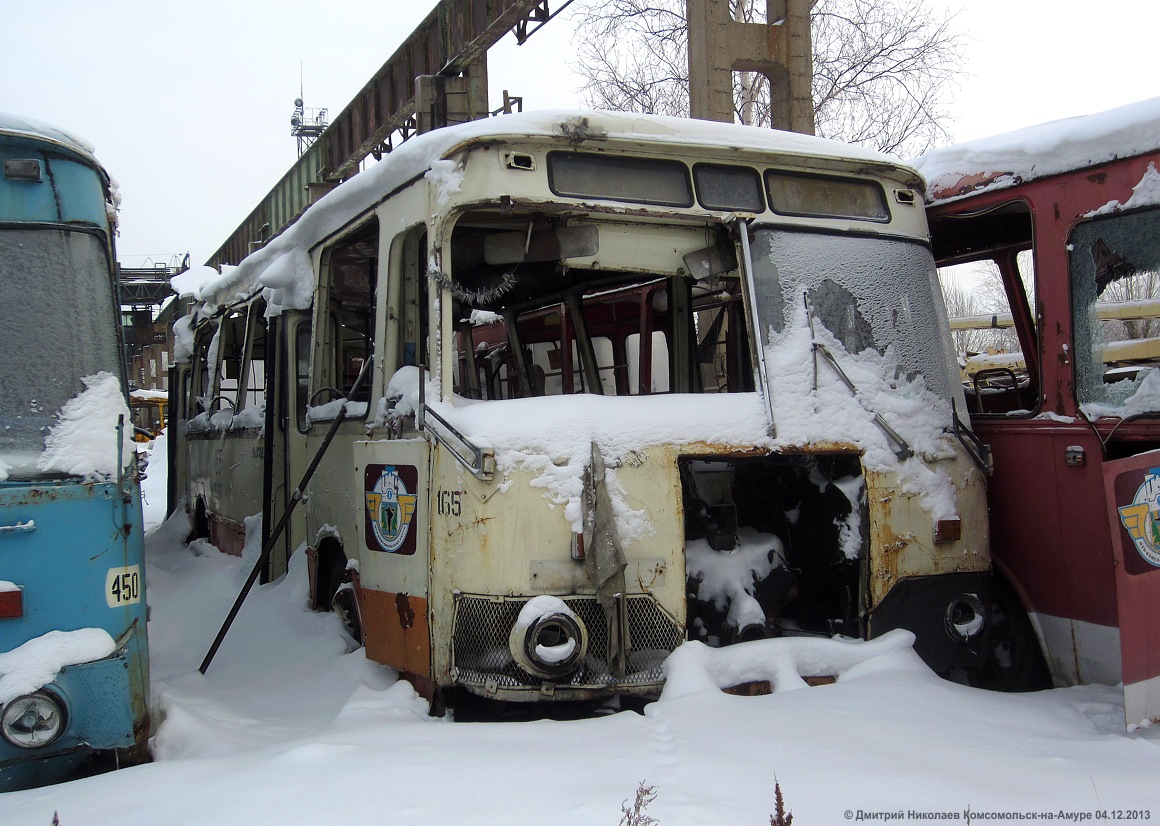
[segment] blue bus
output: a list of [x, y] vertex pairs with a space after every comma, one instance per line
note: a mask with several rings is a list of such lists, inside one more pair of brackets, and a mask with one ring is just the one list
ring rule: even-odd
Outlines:
[[0, 792], [63, 780], [90, 757], [111, 757], [117, 764], [146, 758], [149, 732], [147, 638], [141, 501], [128, 404], [114, 253], [116, 188], [85, 142], [47, 125], [0, 113], [0, 335], [5, 343], [0, 361]]

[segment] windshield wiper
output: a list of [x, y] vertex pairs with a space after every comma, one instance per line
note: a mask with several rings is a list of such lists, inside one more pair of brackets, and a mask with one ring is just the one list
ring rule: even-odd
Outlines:
[[818, 341], [815, 333], [813, 312], [807, 297], [803, 293], [810, 329], [812, 347], [815, 355], [814, 392], [817, 388], [816, 355], [820, 352], [861, 406], [873, 415], [874, 422], [895, 446], [894, 452], [899, 459], [906, 459], [914, 456], [915, 452], [907, 442], [884, 418], [880, 413], [867, 406], [863, 396], [844, 371], [835, 357], [824, 344]]

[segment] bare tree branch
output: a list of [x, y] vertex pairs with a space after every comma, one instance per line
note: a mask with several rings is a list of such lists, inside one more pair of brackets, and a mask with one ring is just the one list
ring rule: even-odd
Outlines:
[[[815, 0], [811, 12], [814, 64], [813, 91], [816, 131], [820, 136], [867, 145], [885, 152], [914, 156], [948, 139], [946, 101], [960, 68], [965, 37], [954, 28], [954, 16], [936, 17], [918, 0]], [[683, 0], [588, 0], [575, 15], [579, 40], [577, 72], [587, 80], [583, 90], [585, 104], [599, 108], [685, 116], [689, 114], [687, 36]], [[770, 124], [769, 82], [762, 74], [740, 71], [734, 75], [735, 112], [739, 122], [763, 125]], [[766, 5], [759, 0], [730, 0], [735, 20], [764, 23]]]

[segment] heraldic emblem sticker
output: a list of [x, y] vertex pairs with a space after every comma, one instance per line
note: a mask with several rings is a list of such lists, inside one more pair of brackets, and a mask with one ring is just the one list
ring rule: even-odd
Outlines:
[[[1160, 567], [1160, 468], [1153, 468], [1146, 472], [1143, 482], [1137, 490], [1131, 504], [1118, 507], [1121, 522], [1132, 539], [1134, 545], [1140, 556], [1152, 566]], [[1129, 573], [1134, 566], [1128, 565]]]
[[416, 549], [415, 532], [411, 530], [416, 513], [418, 472], [414, 466], [372, 464], [367, 466], [364, 476], [365, 526], [365, 542], [368, 549], [405, 555], [414, 554]]

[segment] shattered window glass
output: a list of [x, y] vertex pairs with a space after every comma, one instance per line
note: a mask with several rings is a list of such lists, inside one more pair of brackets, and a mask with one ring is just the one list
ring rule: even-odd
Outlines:
[[756, 299], [760, 321], [779, 334], [808, 302], [815, 324], [826, 328], [851, 355], [870, 350], [885, 355], [889, 349], [898, 366], [899, 378], [924, 377], [928, 389], [947, 400], [959, 391], [950, 378], [956, 375], [944, 308], [935, 287], [936, 271], [930, 250], [922, 244], [896, 239], [819, 233], [766, 228], [757, 230], [752, 250]]
[[[1160, 298], [1160, 209], [1100, 217], [1075, 227], [1068, 244], [1071, 287], [1077, 399], [1083, 404], [1119, 406], [1136, 394], [1145, 376], [1141, 366], [1155, 363], [1160, 356], [1160, 321], [1150, 303]], [[1098, 416], [1112, 412], [1104, 409], [1093, 409]]]

